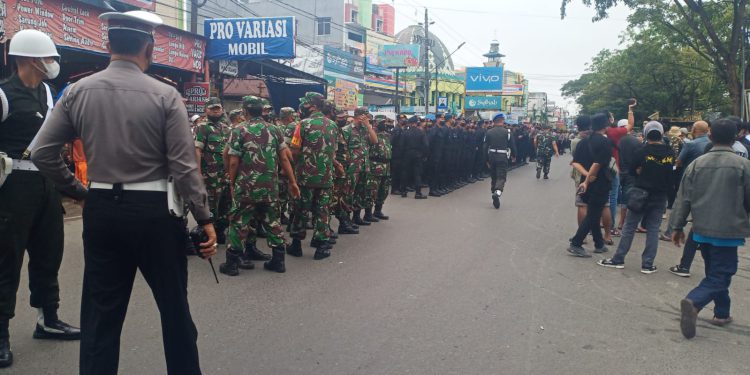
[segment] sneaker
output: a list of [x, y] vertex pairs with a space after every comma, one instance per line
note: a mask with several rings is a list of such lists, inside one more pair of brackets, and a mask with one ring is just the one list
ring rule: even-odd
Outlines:
[[599, 254], [608, 252], [610, 250], [605, 246], [604, 246], [600, 248], [595, 248], [594, 253]]
[[715, 316], [708, 322], [711, 324], [717, 326], [722, 327], [729, 324], [733, 322], [733, 318], [729, 317], [725, 319], [718, 318]]
[[567, 250], [572, 256], [584, 258], [590, 258], [591, 256], [583, 247], [577, 246], [571, 244]]
[[641, 269], [641, 273], [646, 274], [652, 274], [656, 272], [657, 272], [657, 267], [653, 266], [650, 266], [646, 267], [642, 267]]
[[660, 234], [659, 239], [659, 240], [667, 242], [671, 242], [672, 240], [671, 238], [663, 234]]
[[501, 208], [500, 207], [500, 201], [498, 196], [493, 194], [492, 199], [493, 203], [493, 207], [497, 209]]
[[669, 272], [681, 277], [690, 277], [690, 273], [689, 269], [683, 268], [679, 265], [668, 268]]
[[695, 307], [690, 299], [686, 298], [682, 300], [680, 305], [681, 309], [681, 313], [680, 326], [683, 336], [689, 339], [693, 338], [696, 334], [696, 328], [698, 311]]
[[615, 262], [610, 258], [606, 259], [602, 259], [597, 262], [597, 264], [604, 267], [620, 269], [624, 269], [624, 262], [618, 263]]

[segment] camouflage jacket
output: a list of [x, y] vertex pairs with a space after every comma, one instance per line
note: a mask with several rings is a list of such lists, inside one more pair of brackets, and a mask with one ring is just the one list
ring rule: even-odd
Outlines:
[[334, 122], [326, 118], [319, 112], [315, 112], [308, 118], [299, 122], [295, 129], [289, 147], [300, 151], [300, 157], [295, 160], [295, 172], [299, 185], [314, 188], [330, 188], [333, 184], [334, 168], [333, 163], [337, 148], [338, 129]]
[[392, 157], [392, 147], [390, 134], [386, 132], [377, 132], [378, 142], [370, 146], [369, 154], [370, 160], [370, 172], [376, 176], [390, 176], [390, 161]]
[[553, 143], [557, 140], [552, 134], [546, 133], [540, 133], [535, 137], [537, 148], [537, 153], [541, 155], [550, 155], [554, 154]]
[[253, 118], [232, 130], [231, 142], [228, 152], [230, 156], [236, 156], [240, 158], [239, 166], [234, 186], [234, 200], [241, 202], [273, 202], [278, 200], [279, 194], [279, 162], [278, 153], [287, 147], [282, 133], [276, 126], [268, 124], [260, 118]]
[[369, 136], [365, 125], [356, 125], [354, 122], [345, 126], [342, 130], [343, 136], [348, 146], [349, 164], [347, 169], [347, 173], [369, 172]]
[[201, 170], [205, 181], [206, 187], [210, 189], [222, 186], [226, 183], [226, 179], [225, 168], [222, 154], [227, 143], [231, 129], [224, 116], [222, 119], [215, 123], [208, 121], [202, 122], [195, 127], [195, 147], [202, 151]]

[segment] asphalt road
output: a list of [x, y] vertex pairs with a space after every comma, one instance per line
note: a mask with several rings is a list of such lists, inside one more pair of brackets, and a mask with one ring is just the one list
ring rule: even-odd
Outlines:
[[[652, 374], [671, 373], [750, 374], [750, 273], [748, 249], [741, 249], [740, 269], [732, 286], [734, 325], [720, 329], [707, 324], [711, 311], [702, 312], [697, 337], [689, 342], [680, 335], [678, 321], [679, 301], [703, 276], [701, 259], [697, 259], [690, 279], [680, 279], [665, 270], [678, 262], [680, 250], [662, 241], [653, 276], [639, 273], [643, 235], [638, 235], [624, 270], [605, 269], [594, 264], [598, 258], [580, 259], [568, 256], [564, 249], [576, 226], [572, 184], [569, 178], [568, 158], [554, 159], [551, 180], [535, 180], [533, 165], [511, 172], [500, 210], [492, 209], [488, 181], [476, 183], [442, 198], [420, 201], [391, 196], [385, 210], [392, 220], [365, 228], [359, 236], [343, 236], [327, 261], [312, 261], [312, 250], [307, 248], [303, 259], [288, 259], [286, 275], [256, 269], [232, 278], [220, 275], [221, 285], [216, 285], [206, 262], [192, 258], [190, 262], [190, 299], [198, 331], [203, 374]], [[135, 287], [122, 338], [120, 374], [166, 374], [157, 309], [146, 284], [139, 278]], [[34, 341], [31, 336], [36, 314], [28, 306], [27, 278], [24, 273], [15, 320], [11, 322], [12, 344], [17, 361], [7, 374], [77, 374], [78, 344]], [[66, 254], [61, 271], [62, 299], [61, 318], [77, 323], [82, 275], [81, 222], [77, 218], [66, 222]]]

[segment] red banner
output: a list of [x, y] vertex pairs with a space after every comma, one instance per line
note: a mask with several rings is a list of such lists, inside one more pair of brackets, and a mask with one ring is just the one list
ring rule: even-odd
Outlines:
[[210, 84], [205, 82], [191, 82], [183, 84], [183, 95], [187, 109], [190, 114], [203, 114], [205, 111], [205, 105], [210, 96]]
[[[83, 3], [61, 0], [6, 0], [7, 14], [5, 25], [6, 37], [10, 39], [19, 30], [31, 28], [39, 30], [49, 35], [58, 46], [66, 46], [95, 52], [106, 53], [107, 29], [106, 23], [99, 20], [98, 16], [105, 11]], [[202, 72], [205, 53], [205, 43], [202, 37], [180, 30], [161, 25], [155, 32], [154, 63], [160, 64], [195, 72]]]
[[154, 11], [155, 9], [156, 1], [148, 0], [115, 0], [118, 2], [130, 5], [141, 8], [147, 10]]

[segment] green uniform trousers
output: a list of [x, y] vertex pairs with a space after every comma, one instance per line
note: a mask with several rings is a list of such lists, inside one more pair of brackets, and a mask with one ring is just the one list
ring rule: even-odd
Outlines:
[[329, 222], [330, 192], [331, 188], [316, 188], [300, 186], [301, 196], [293, 202], [294, 211], [291, 229], [291, 237], [295, 239], [304, 240], [306, 236], [306, 229], [308, 217], [308, 213], [312, 213], [312, 217], [314, 228], [313, 238], [322, 241], [327, 241], [329, 238]]

